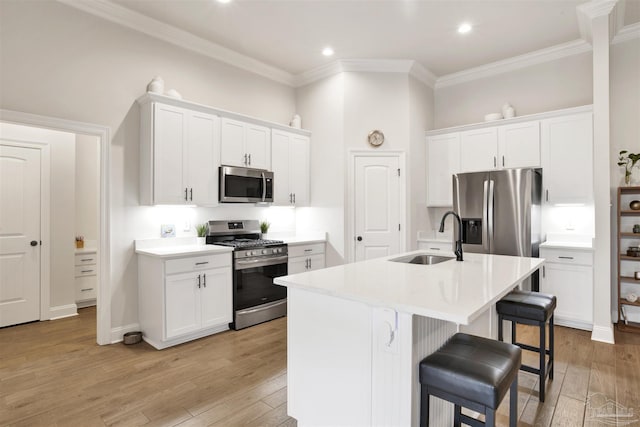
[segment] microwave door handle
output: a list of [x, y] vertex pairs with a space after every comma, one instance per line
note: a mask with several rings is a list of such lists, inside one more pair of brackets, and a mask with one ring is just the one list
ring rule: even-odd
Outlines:
[[262, 202], [265, 202], [266, 198], [266, 177], [264, 172], [261, 173], [262, 181]]

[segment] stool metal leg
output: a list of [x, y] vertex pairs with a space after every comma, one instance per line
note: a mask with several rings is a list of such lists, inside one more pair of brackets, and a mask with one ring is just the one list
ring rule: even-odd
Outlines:
[[498, 339], [499, 341], [503, 341], [503, 317], [500, 315], [498, 315]]
[[430, 396], [428, 392], [427, 387], [423, 386], [421, 388], [421, 399], [420, 422], [420, 427], [428, 427], [429, 423], [429, 404]]
[[511, 339], [511, 343], [515, 345], [517, 341], [516, 340], [516, 329], [517, 323], [516, 321], [512, 321], [511, 324], [512, 324]]
[[539, 324], [540, 334], [540, 338], [539, 359], [540, 363], [539, 376], [539, 401], [544, 403], [545, 393], [545, 382], [546, 378], [545, 371], [546, 365], [545, 361], [546, 357], [546, 322], [544, 321]]
[[553, 313], [549, 320], [549, 358], [550, 362], [549, 373], [549, 379], [553, 380], [554, 370], [554, 318]]
[[485, 421], [485, 426], [488, 427], [495, 427], [495, 410], [488, 408], [486, 408]]
[[517, 427], [518, 413], [517, 407], [518, 397], [518, 377], [517, 374], [514, 380], [511, 385], [510, 390], [509, 426], [510, 427]]
[[454, 427], [461, 427], [461, 406], [457, 404], [455, 404], [454, 407]]

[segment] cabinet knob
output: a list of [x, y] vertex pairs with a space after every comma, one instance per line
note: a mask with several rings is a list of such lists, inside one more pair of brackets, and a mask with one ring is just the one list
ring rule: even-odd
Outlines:
[[33, 239], [30, 243], [31, 246], [36, 246], [38, 245], [38, 241], [34, 240]]
[[357, 236], [357, 238], [356, 238], [359, 242], [363, 240], [362, 236]]

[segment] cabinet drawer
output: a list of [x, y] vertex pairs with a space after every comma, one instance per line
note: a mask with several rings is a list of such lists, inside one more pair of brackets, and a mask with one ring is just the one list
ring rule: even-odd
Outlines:
[[444, 253], [453, 251], [453, 244], [448, 242], [438, 242], [422, 241], [418, 241], [418, 249], [423, 250], [427, 252]]
[[288, 246], [288, 256], [291, 257], [307, 256], [316, 254], [320, 254], [325, 252], [325, 243], [318, 243], [316, 244], [304, 245]]
[[544, 259], [549, 263], [557, 263], [575, 265], [584, 265], [591, 266], [593, 263], [593, 256], [592, 252], [567, 249], [545, 248], [540, 248], [539, 257]]
[[75, 257], [75, 264], [76, 266], [85, 265], [96, 264], [97, 262], [97, 254], [95, 253], [88, 253], [84, 254], [76, 254]]
[[82, 265], [80, 266], [76, 266], [75, 269], [75, 277], [90, 276], [95, 276], [97, 273], [97, 269], [96, 265]]
[[96, 285], [97, 281], [95, 276], [87, 276], [85, 277], [78, 277], [75, 279], [76, 293], [76, 301], [81, 301], [85, 300], [96, 299]]
[[166, 274], [173, 274], [183, 272], [195, 271], [226, 266], [231, 266], [231, 256], [230, 252], [225, 254], [204, 256], [196, 257], [192, 257], [168, 260], [165, 265]]

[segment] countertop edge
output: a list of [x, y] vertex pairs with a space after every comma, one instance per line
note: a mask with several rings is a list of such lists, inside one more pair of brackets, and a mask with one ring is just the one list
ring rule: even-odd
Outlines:
[[173, 247], [174, 252], [168, 252], [168, 247], [158, 248], [139, 249], [135, 250], [136, 254], [160, 258], [172, 258], [190, 256], [222, 254], [233, 252], [233, 248], [229, 247], [210, 245], [204, 245], [208, 247], [199, 248], [199, 246], [186, 248], [179, 246]]

